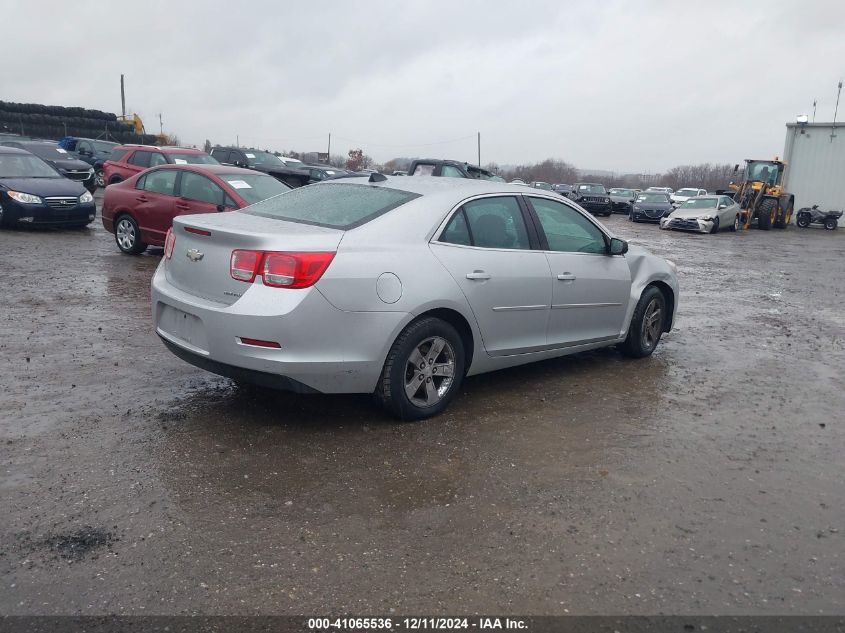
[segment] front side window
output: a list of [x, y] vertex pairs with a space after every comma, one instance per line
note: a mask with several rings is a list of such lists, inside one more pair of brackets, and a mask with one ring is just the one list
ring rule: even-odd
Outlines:
[[151, 152], [145, 151], [136, 151], [129, 159], [127, 162], [132, 165], [144, 168], [150, 167]]
[[549, 250], [560, 252], [577, 252], [582, 253], [605, 254], [607, 250], [604, 234], [589, 220], [576, 210], [562, 203], [540, 198], [530, 198], [531, 205], [534, 209], [547, 240]]
[[441, 168], [441, 176], [446, 177], [459, 178], [463, 178], [464, 176], [463, 172], [459, 169], [453, 166], [449, 165], [443, 165]]
[[465, 203], [462, 208], [453, 218], [442, 234], [441, 240], [450, 243], [468, 245], [484, 248], [512, 249], [527, 250], [531, 248], [525, 223], [520, 207], [515, 197], [505, 196], [478, 199]]
[[117, 149], [111, 151], [111, 155], [106, 159], [115, 162], [119, 162], [125, 157], [129, 150]]
[[138, 188], [151, 192], [172, 196], [174, 195], [176, 177], [178, 172], [174, 169], [158, 170], [147, 173], [138, 184]]
[[184, 198], [216, 205], [223, 204], [224, 196], [224, 192], [221, 187], [204, 176], [188, 171], [183, 171], [182, 174], [180, 194]]

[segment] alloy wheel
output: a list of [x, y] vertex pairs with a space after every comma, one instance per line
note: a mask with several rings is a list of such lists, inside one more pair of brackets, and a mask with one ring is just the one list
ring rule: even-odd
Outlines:
[[134, 247], [137, 237], [135, 226], [133, 224], [130, 220], [123, 218], [118, 223], [116, 231], [116, 239], [122, 250], [129, 251]]
[[662, 308], [657, 298], [653, 298], [647, 306], [643, 316], [642, 327], [642, 339], [643, 347], [649, 350], [654, 348], [659, 340], [662, 328]]
[[441, 401], [449, 391], [453, 383], [455, 368], [455, 352], [450, 343], [444, 337], [434, 336], [424, 340], [416, 346], [406, 362], [404, 390], [409, 400], [415, 405], [421, 407], [430, 407]]
[[95, 184], [100, 188], [104, 187], [104, 174], [102, 169], [100, 169], [95, 171]]

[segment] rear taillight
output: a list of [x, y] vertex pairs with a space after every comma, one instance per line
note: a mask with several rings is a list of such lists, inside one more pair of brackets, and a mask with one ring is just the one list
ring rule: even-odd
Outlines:
[[246, 282], [254, 282], [263, 253], [259, 251], [245, 250], [236, 250], [232, 252], [230, 260], [230, 273], [233, 279]]
[[270, 252], [265, 254], [262, 268], [264, 284], [272, 287], [302, 288], [309, 287], [318, 281], [333, 259], [335, 253], [317, 252], [293, 253], [278, 253]]
[[164, 247], [164, 256], [167, 260], [171, 259], [174, 250], [175, 242], [175, 236], [171, 227], [167, 232]]
[[310, 287], [318, 281], [330, 264], [335, 254], [331, 252], [268, 252], [245, 250], [236, 250], [232, 252], [230, 271], [233, 279], [252, 283], [259, 274], [266, 286], [294, 289]]

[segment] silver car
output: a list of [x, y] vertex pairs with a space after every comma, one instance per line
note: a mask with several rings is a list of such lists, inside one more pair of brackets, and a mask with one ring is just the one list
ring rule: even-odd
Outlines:
[[152, 284], [152, 309], [156, 331], [173, 353], [196, 366], [241, 381], [300, 392], [374, 393], [390, 412], [402, 419], [422, 419], [442, 412], [457, 393], [465, 376], [616, 344], [629, 357], [648, 357], [673, 323], [679, 299], [675, 265], [615, 237], [581, 208], [553, 192], [471, 179], [385, 177], [375, 175], [302, 187], [232, 213], [176, 216]]
[[716, 233], [722, 228], [729, 228], [733, 231], [739, 230], [742, 225], [740, 208], [731, 197], [722, 195], [715, 196], [699, 196], [688, 199], [670, 214], [660, 220], [660, 228], [681, 230], [706, 233]]

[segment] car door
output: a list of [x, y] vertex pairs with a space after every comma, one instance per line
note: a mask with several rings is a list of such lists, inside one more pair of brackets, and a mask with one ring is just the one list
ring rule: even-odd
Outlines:
[[204, 175], [188, 170], [180, 170], [181, 174], [179, 186], [179, 195], [175, 204], [175, 215], [184, 215], [215, 212], [224, 208], [225, 200], [225, 193], [219, 185]]
[[726, 196], [720, 196], [718, 204], [718, 213], [720, 224], [720, 226], [724, 228], [733, 226], [735, 219], [739, 212], [738, 206], [733, 199]]
[[536, 236], [530, 235], [526, 216], [516, 196], [484, 196], [466, 202], [453, 213], [442, 232], [431, 244], [432, 251], [449, 272], [463, 292], [477, 321], [485, 349], [493, 357], [541, 350], [546, 347], [546, 327], [551, 301], [552, 286], [549, 266], [544, 254], [536, 248]]
[[117, 162], [114, 167], [114, 171], [118, 173], [125, 179], [150, 167], [151, 152], [143, 150], [137, 150], [129, 157], [124, 166]]
[[172, 224], [172, 220], [175, 213], [175, 187], [178, 171], [171, 169], [152, 170], [137, 180], [136, 185], [136, 205], [134, 211], [135, 218], [139, 225], [142, 239], [150, 245], [164, 245], [166, 233]]
[[608, 238], [597, 224], [580, 211], [565, 203], [533, 196], [525, 196], [534, 220], [537, 224], [540, 242], [548, 261], [553, 288], [552, 301], [548, 324], [547, 339], [550, 347], [564, 347], [585, 344], [618, 338], [623, 329], [631, 290], [631, 272], [624, 255], [612, 256], [607, 254]]

